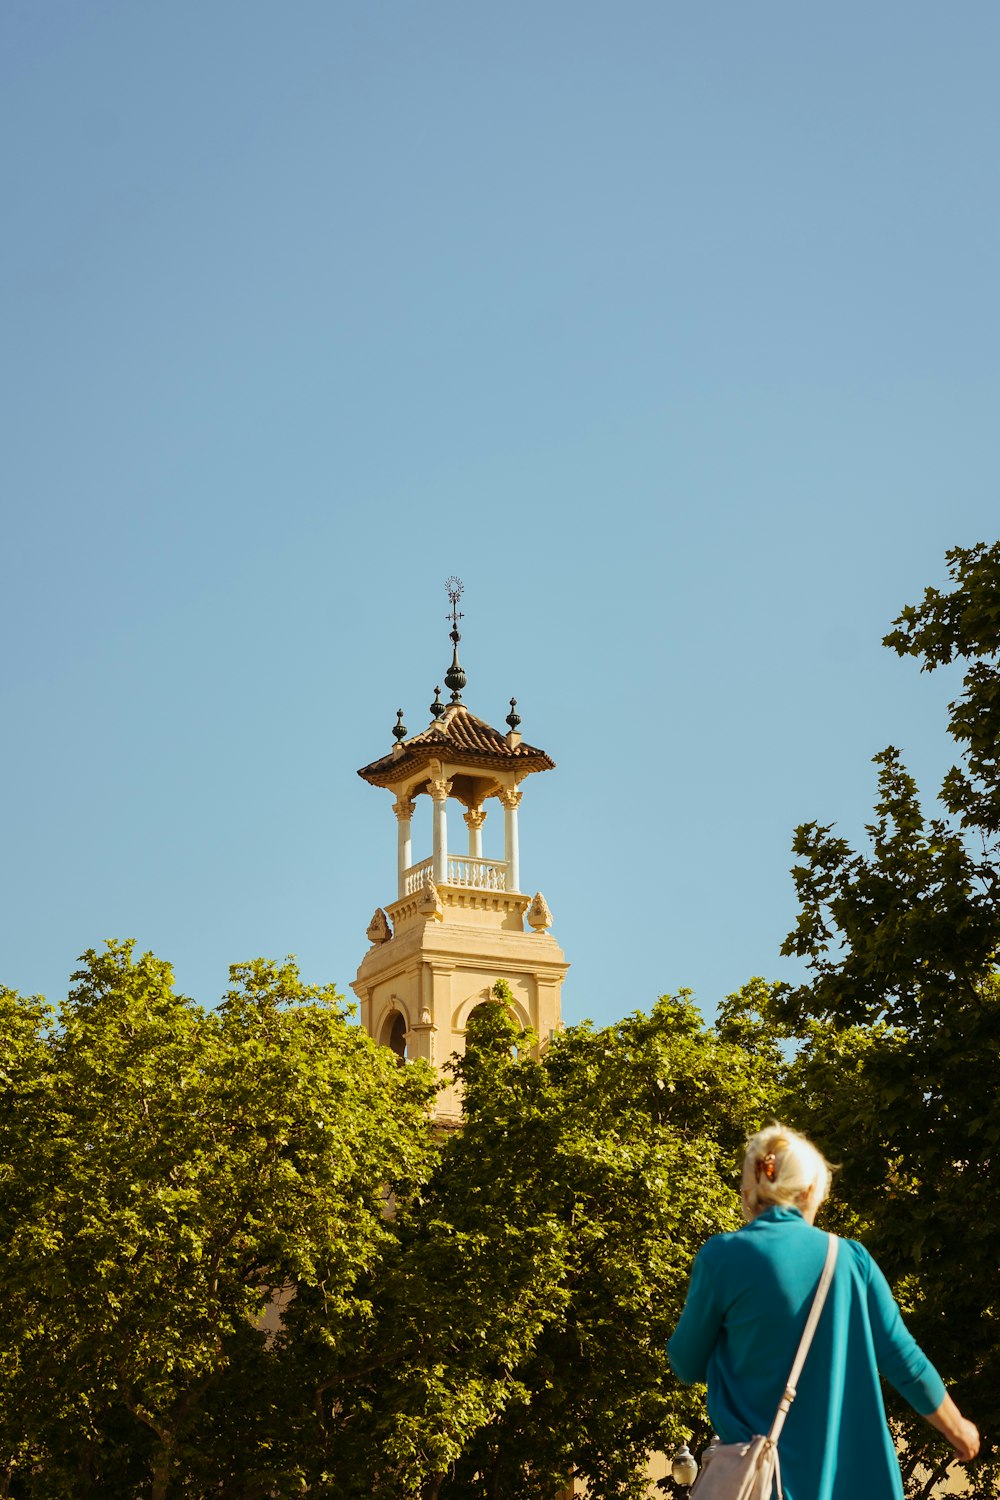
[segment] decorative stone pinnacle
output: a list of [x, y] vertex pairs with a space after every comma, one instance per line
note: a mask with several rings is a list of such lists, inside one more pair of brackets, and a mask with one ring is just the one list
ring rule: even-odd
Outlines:
[[445, 707], [441, 700], [440, 695], [441, 690], [440, 686], [435, 686], [435, 698], [429, 710], [435, 722], [442, 716], [445, 711]]
[[527, 910], [526, 916], [529, 924], [536, 934], [543, 932], [552, 925], [552, 914], [541, 892], [536, 892]]
[[516, 706], [517, 700], [512, 697], [510, 701], [511, 711], [505, 721], [513, 732], [517, 730], [521, 722], [521, 718], [516, 712]]
[[386, 914], [382, 908], [377, 908], [368, 927], [366, 934], [369, 940], [373, 945], [378, 946], [392, 939], [393, 933]]
[[407, 738], [408, 731], [406, 727], [403, 723], [403, 711], [400, 707], [397, 712], [397, 721], [392, 730], [392, 734], [397, 743], [400, 743]]
[[433, 920], [442, 920], [444, 915], [444, 907], [435, 884], [429, 875], [421, 891], [417, 910], [423, 915]]

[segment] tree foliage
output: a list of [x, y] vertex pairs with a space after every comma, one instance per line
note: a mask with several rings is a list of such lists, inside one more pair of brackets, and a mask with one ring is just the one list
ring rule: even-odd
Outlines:
[[[706, 1031], [687, 996], [663, 997], [649, 1017], [636, 1015], [612, 1028], [573, 1027], [544, 1050], [512, 1020], [502, 980], [492, 1003], [472, 1013], [464, 1056], [450, 1065], [463, 1090], [463, 1124], [439, 1137], [439, 1150], [420, 1189], [396, 1207], [393, 1241], [370, 1279], [371, 1318], [353, 1343], [319, 1352], [316, 1372], [326, 1368], [327, 1429], [311, 1482], [322, 1495], [424, 1500], [548, 1500], [574, 1471], [596, 1499], [640, 1495], [646, 1452], [707, 1427], [701, 1396], [678, 1386], [666, 1367], [665, 1341], [679, 1314], [693, 1255], [708, 1234], [739, 1222], [734, 1164], [746, 1130], [770, 1104], [769, 1076], [741, 1048]], [[291, 1342], [304, 1351], [303, 1326]]]
[[918, 658], [922, 671], [930, 671], [959, 660], [965, 668], [962, 694], [949, 708], [949, 733], [963, 749], [964, 767], [953, 767], [944, 780], [941, 796], [946, 807], [961, 818], [962, 825], [990, 839], [1000, 833], [1000, 678], [996, 667], [1000, 647], [1000, 543], [978, 544], [968, 549], [956, 548], [947, 553], [950, 574], [957, 586], [948, 594], [929, 587], [919, 605], [905, 607], [884, 642], [899, 654]]
[[460, 1415], [422, 1493], [442, 1500], [547, 1497], [575, 1470], [595, 1498], [641, 1495], [646, 1454], [705, 1424], [700, 1396], [680, 1389], [668, 1370], [664, 1346], [680, 1312], [693, 1255], [707, 1235], [739, 1223], [734, 1161], [748, 1122], [764, 1107], [765, 1081], [740, 1048], [706, 1032], [687, 995], [662, 997], [649, 1016], [636, 1015], [608, 1029], [571, 1028], [539, 1055], [532, 1035], [520, 1033], [502, 1005], [480, 1008], [469, 1025], [466, 1054], [453, 1068], [464, 1089], [464, 1127], [444, 1144], [436, 1172], [403, 1229], [420, 1336], [415, 1362], [425, 1365], [436, 1347], [439, 1409], [425, 1405], [422, 1414], [439, 1432], [447, 1410]]
[[[898, 750], [891, 747], [877, 755], [879, 793], [866, 851], [857, 851], [830, 826], [808, 823], [795, 832], [799, 920], [783, 951], [805, 957], [812, 971], [811, 983], [765, 996], [765, 1011], [799, 1037], [802, 1047], [788, 1074], [788, 1111], [816, 1134], [843, 1165], [844, 1190], [864, 1239], [893, 1281], [912, 1328], [986, 1438], [983, 1461], [973, 1475], [973, 1493], [992, 1494], [1000, 1462], [992, 1434], [1000, 1428], [1000, 1308], [996, 1307], [997, 1245], [1000, 1241], [1000, 987], [996, 969], [1000, 938], [1000, 761], [1000, 544], [950, 551], [951, 593], [928, 588], [921, 605], [905, 607], [885, 642], [900, 654], [916, 656], [926, 671], [957, 660], [965, 668], [961, 694], [949, 709], [949, 728], [963, 755], [943, 780], [940, 815], [927, 816]], [[918, 1460], [934, 1472], [942, 1463], [942, 1441], [900, 1407], [895, 1415], [909, 1448], [907, 1484], [912, 1494], [928, 1492]]]
[[[233, 969], [233, 986], [217, 1012], [205, 1012], [174, 991], [170, 966], [148, 954], [136, 959], [131, 943], [111, 943], [105, 953], [88, 952], [58, 1019], [43, 1005], [3, 991], [0, 1090], [0, 1257], [6, 1316], [0, 1326], [0, 1469], [9, 1493], [41, 1498], [144, 1495], [293, 1493], [302, 1486], [287, 1453], [274, 1470], [276, 1416], [285, 1412], [284, 1347], [260, 1326], [274, 1291], [298, 1286], [318, 1293], [328, 1329], [351, 1318], [353, 1288], [391, 1237], [383, 1212], [385, 1185], [419, 1178], [429, 1141], [426, 1107], [431, 1081], [420, 1069], [401, 1069], [345, 1018], [333, 990], [303, 986], [294, 966], [256, 962]], [[224, 1431], [227, 1403], [253, 1395], [237, 1431]], [[257, 1417], [257, 1444], [239, 1441]], [[208, 1438], [212, 1439], [211, 1481], [203, 1472]]]
[[[638, 1496], [646, 1451], [705, 1428], [700, 1394], [680, 1389], [666, 1367], [665, 1340], [678, 1316], [693, 1255], [708, 1234], [738, 1222], [735, 1171], [739, 1143], [768, 1107], [773, 1074], [742, 1042], [706, 1031], [688, 996], [664, 997], [649, 1016], [635, 1015], [609, 1029], [573, 1028], [544, 1049], [512, 1021], [504, 982], [470, 1020], [466, 1054], [451, 1065], [465, 1096], [462, 1129], [435, 1133], [429, 1122], [430, 1078], [350, 1026], [332, 990], [305, 987], [291, 963], [239, 965], [221, 1008], [208, 1013], [175, 992], [168, 964], [118, 943], [86, 957], [58, 1016], [41, 1002], [0, 992], [0, 1248], [8, 1314], [0, 1332], [0, 1491], [28, 1500], [312, 1496], [427, 1500], [548, 1499], [575, 1468], [595, 1498]], [[283, 1294], [282, 1321], [261, 1322], [274, 1293]]]

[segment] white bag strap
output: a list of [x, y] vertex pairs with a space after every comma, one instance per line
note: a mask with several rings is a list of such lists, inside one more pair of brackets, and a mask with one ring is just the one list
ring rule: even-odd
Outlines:
[[836, 1263], [839, 1242], [835, 1235], [829, 1234], [825, 1262], [790, 1374], [768, 1437], [772, 1445], [776, 1445], [790, 1406], [796, 1395], [796, 1387], [823, 1308]]

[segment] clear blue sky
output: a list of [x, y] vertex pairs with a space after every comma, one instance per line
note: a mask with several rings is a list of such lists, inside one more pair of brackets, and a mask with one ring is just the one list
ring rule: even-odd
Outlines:
[[707, 1009], [753, 974], [793, 975], [777, 950], [795, 915], [789, 843], [795, 823], [815, 816], [857, 836], [872, 805], [874, 752], [896, 742], [930, 794], [949, 759], [942, 714], [949, 688], [879, 646], [897, 609], [943, 578], [946, 547], [997, 537], [999, 8], [983, 0], [829, 5], [548, 0], [498, 5], [402, 0], [211, 1], [5, 0], [0, 15], [4, 652], [0, 982], [58, 997], [82, 949], [124, 935], [174, 961], [182, 989], [214, 1003], [233, 960], [297, 952], [307, 978], [349, 986], [373, 908], [394, 897], [395, 827], [387, 796], [361, 783], [355, 768], [386, 751], [397, 706], [418, 730], [448, 660], [445, 576], [464, 578], [466, 702], [496, 724], [517, 695], [525, 738], [550, 752], [559, 769], [527, 782], [521, 817], [523, 885], [544, 891], [569, 960], [565, 1017], [610, 1020], [686, 984]]

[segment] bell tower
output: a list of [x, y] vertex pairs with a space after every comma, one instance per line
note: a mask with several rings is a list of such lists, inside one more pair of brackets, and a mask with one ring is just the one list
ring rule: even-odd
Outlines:
[[[532, 773], [555, 768], [548, 754], [522, 741], [514, 698], [504, 734], [470, 712], [461, 698], [467, 679], [458, 657], [461, 581], [451, 577], [446, 584], [450, 602], [452, 660], [444, 679], [451, 696], [446, 706], [436, 688], [429, 727], [410, 737], [398, 711], [393, 750], [358, 771], [367, 783], [391, 791], [397, 826], [397, 899], [376, 910], [367, 931], [370, 944], [352, 986], [360, 1001], [362, 1024], [375, 1039], [393, 1048], [401, 1058], [423, 1057], [437, 1067], [464, 1048], [465, 1025], [472, 1009], [491, 1000], [492, 987], [499, 978], [509, 984], [516, 1021], [535, 1030], [543, 1046], [561, 1022], [561, 983], [569, 965], [550, 931], [552, 917], [540, 891], [531, 898], [521, 890], [518, 826], [523, 781]], [[503, 859], [484, 856], [484, 830], [489, 812], [502, 810]], [[421, 813], [429, 813], [431, 856], [414, 860], [413, 828]], [[458, 1121], [461, 1106], [452, 1085], [439, 1094], [435, 1113], [442, 1122]], [[458, 854], [452, 846], [457, 818], [452, 803], [462, 807], [468, 852]]]

